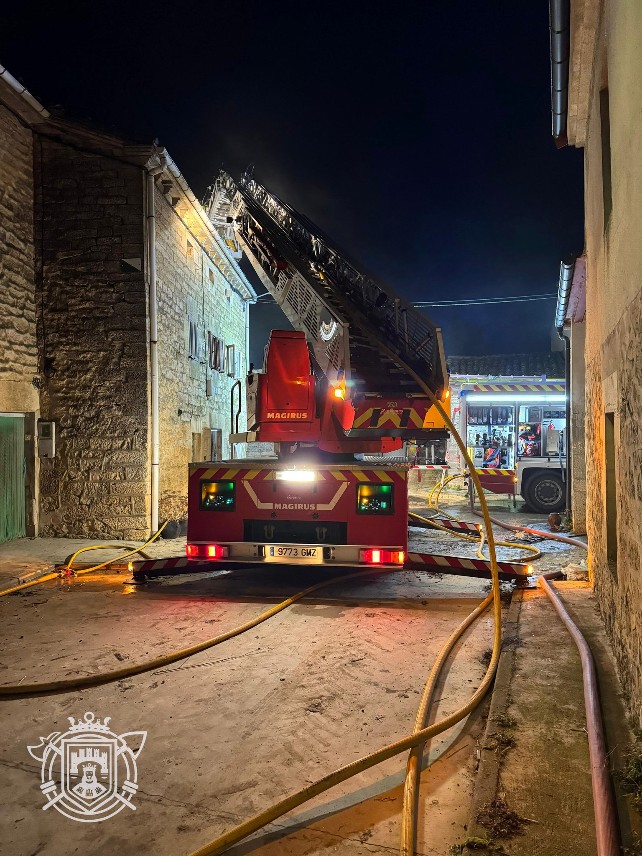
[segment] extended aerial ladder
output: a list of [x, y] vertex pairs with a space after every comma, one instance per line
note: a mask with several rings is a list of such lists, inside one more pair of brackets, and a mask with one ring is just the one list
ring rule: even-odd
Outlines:
[[[400, 447], [404, 439], [431, 441], [447, 437], [442, 418], [402, 364], [410, 366], [440, 399], [448, 396], [448, 381], [441, 331], [427, 317], [381, 282], [368, 275], [335, 246], [322, 230], [246, 173], [238, 182], [222, 171], [213, 187], [205, 210], [222, 233], [232, 253], [245, 252], [266, 290], [272, 295], [296, 331], [305, 333], [318, 381], [342, 388], [353, 412], [338, 418], [344, 430], [343, 451], [385, 451]], [[251, 431], [231, 438], [236, 441], [262, 439], [266, 435]], [[253, 401], [248, 397], [251, 422]]]
[[[237, 184], [224, 172], [220, 174], [205, 209], [235, 256], [244, 251], [265, 287], [287, 316], [294, 330], [272, 330], [261, 372], [250, 368], [246, 381], [247, 431], [239, 430], [240, 405], [233, 414], [231, 443], [247, 443], [247, 456], [189, 465], [187, 557], [137, 563], [134, 577], [179, 572], [209, 564], [280, 564], [453, 570], [458, 573], [488, 575], [487, 560], [408, 552], [408, 464], [369, 455], [399, 449], [406, 438], [426, 442], [446, 437], [444, 422], [416, 377], [442, 402], [448, 398], [448, 381], [440, 330], [411, 305], [358, 267], [317, 227], [246, 174]], [[252, 455], [253, 441], [274, 442], [277, 455], [270, 458]], [[511, 577], [524, 573], [524, 567], [505, 562], [499, 571]]]

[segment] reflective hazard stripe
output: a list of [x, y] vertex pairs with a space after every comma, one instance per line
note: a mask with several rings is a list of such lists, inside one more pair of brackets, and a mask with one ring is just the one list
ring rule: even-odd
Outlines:
[[545, 384], [475, 384], [472, 391], [479, 392], [538, 392], [542, 393], [561, 392], [565, 392], [565, 385], [562, 383], [549, 383]]
[[[414, 570], [430, 569], [431, 567], [461, 569], [472, 571], [478, 570], [491, 573], [491, 561], [476, 558], [460, 557], [418, 553], [410, 552], [404, 567]], [[529, 565], [516, 562], [498, 561], [498, 568], [501, 573], [522, 577], [529, 575]]]
[[446, 528], [459, 531], [478, 533], [481, 531], [481, 524], [477, 523], [468, 523], [468, 522], [452, 520], [448, 518], [440, 518], [433, 518], [434, 522]]
[[182, 567], [187, 567], [189, 561], [187, 557], [178, 557], [178, 558], [138, 561], [131, 563], [133, 572], [137, 573], [155, 571], [166, 569], [174, 569]]

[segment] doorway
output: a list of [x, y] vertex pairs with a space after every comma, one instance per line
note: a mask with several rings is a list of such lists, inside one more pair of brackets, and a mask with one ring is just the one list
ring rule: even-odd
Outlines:
[[25, 465], [24, 442], [24, 417], [0, 415], [0, 543], [26, 536], [25, 505]]

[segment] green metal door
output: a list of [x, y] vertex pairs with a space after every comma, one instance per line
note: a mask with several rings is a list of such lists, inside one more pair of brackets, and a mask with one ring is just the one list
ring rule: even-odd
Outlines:
[[25, 537], [25, 469], [24, 446], [24, 418], [0, 416], [0, 543], [17, 538]]

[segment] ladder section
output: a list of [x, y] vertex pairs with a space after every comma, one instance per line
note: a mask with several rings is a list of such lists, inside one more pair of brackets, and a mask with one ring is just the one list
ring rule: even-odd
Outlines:
[[[296, 330], [304, 330], [320, 369], [330, 380], [344, 379], [350, 384], [352, 397], [390, 397], [423, 395], [422, 390], [399, 362], [407, 363], [438, 395], [447, 385], [444, 354], [440, 331], [430, 320], [404, 299], [360, 269], [308, 218], [297, 212], [247, 174], [237, 183], [223, 171], [218, 178], [208, 204], [208, 213], [219, 229], [225, 230], [225, 239], [231, 246], [233, 235], [250, 260], [264, 285], [281, 307]], [[382, 343], [392, 354], [382, 353]]]

